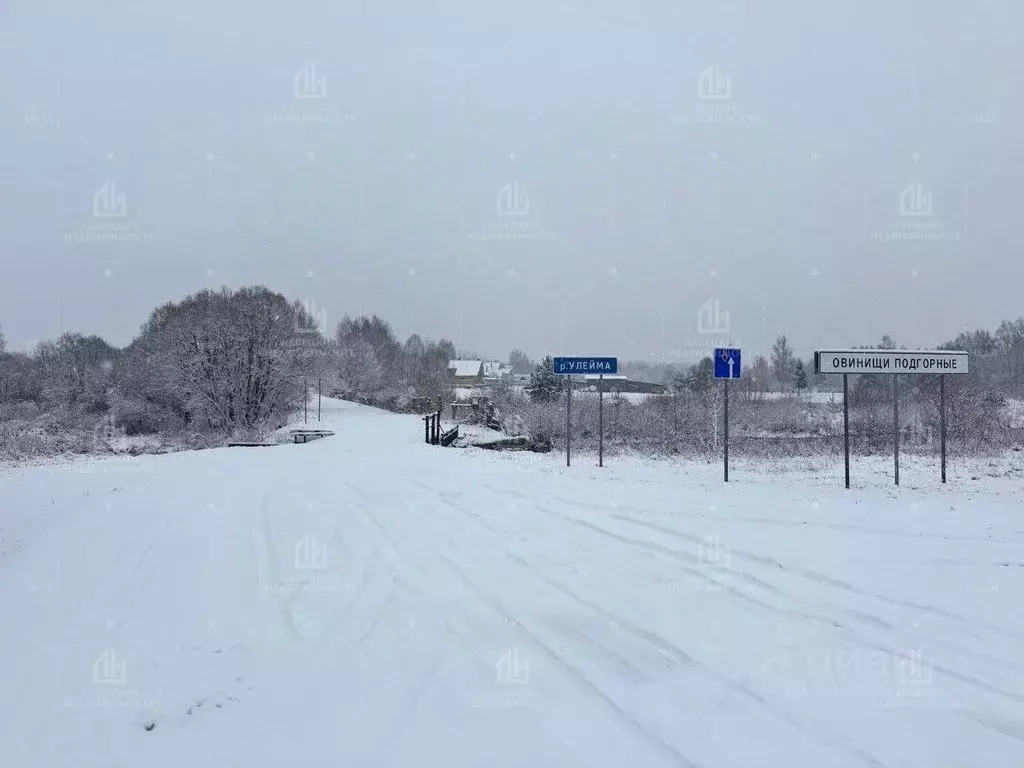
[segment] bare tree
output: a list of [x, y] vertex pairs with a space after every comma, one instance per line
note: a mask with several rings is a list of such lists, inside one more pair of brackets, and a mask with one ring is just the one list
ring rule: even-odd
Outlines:
[[788, 344], [786, 336], [783, 335], [778, 337], [773, 345], [771, 356], [771, 364], [773, 372], [783, 391], [787, 382], [791, 381], [795, 365], [795, 356], [792, 350]]

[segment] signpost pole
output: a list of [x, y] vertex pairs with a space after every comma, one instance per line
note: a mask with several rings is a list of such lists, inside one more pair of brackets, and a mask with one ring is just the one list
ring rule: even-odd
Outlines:
[[941, 483], [946, 484], [946, 419], [945, 390], [946, 374], [940, 375], [940, 434], [941, 456]]
[[845, 474], [845, 485], [846, 489], [850, 489], [850, 466], [849, 443], [849, 420], [848, 397], [848, 375], [843, 373], [843, 412], [844, 434], [844, 452]]
[[318, 378], [318, 410], [317, 419], [319, 423], [321, 420], [321, 415], [322, 393], [322, 378]]
[[899, 486], [899, 420], [898, 397], [898, 374], [893, 374], [894, 435], [894, 473], [895, 485]]
[[303, 381], [304, 403], [304, 423], [308, 423], [308, 383], [305, 377]]
[[729, 480], [729, 379], [725, 379], [724, 382], [724, 480], [727, 484]]
[[600, 374], [598, 379], [599, 401], [599, 467], [603, 467], [603, 374]]
[[571, 376], [566, 376], [566, 396], [567, 400], [566, 417], [566, 467], [571, 466], [571, 441], [570, 437], [571, 429], [571, 396], [572, 392], [571, 385]]

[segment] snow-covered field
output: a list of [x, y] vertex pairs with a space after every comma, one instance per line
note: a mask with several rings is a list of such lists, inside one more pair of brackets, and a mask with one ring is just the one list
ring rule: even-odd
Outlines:
[[611, 458], [603, 470], [586, 456], [511, 454], [425, 446], [420, 419], [326, 399], [324, 423], [336, 436], [312, 443], [0, 468], [0, 764], [14, 768], [369, 766], [574, 766], [831, 767], [1019, 768], [1024, 762], [1024, 461], [1021, 455], [950, 466], [951, 484], [940, 488], [934, 462], [903, 463], [900, 489], [893, 488], [885, 459], [855, 461], [853, 491], [842, 489], [841, 466], [796, 461], [771, 466], [735, 463], [727, 486], [719, 465]]

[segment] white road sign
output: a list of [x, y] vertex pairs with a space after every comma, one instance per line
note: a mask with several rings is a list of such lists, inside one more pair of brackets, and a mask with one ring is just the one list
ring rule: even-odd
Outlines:
[[821, 374], [881, 374], [914, 373], [969, 374], [968, 353], [963, 351], [917, 350], [849, 349], [833, 350], [820, 350], [815, 352], [815, 372]]

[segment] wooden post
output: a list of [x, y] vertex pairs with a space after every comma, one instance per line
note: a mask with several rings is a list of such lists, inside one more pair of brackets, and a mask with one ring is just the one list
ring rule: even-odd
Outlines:
[[304, 405], [304, 423], [308, 423], [308, 381], [304, 377], [303, 383]]
[[318, 424], [321, 420], [322, 391], [322, 378], [318, 378], [318, 407], [317, 418]]
[[599, 467], [603, 467], [603, 374], [600, 374], [598, 386], [599, 392]]

